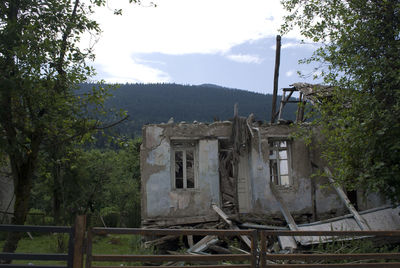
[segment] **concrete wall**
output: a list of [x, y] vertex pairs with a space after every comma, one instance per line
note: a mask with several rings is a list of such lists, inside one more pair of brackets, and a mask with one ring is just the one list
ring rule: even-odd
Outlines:
[[[215, 215], [211, 207], [212, 203], [220, 204], [219, 174], [218, 165], [218, 138], [227, 138], [230, 130], [230, 124], [222, 123], [208, 125], [204, 124], [179, 124], [149, 125], [144, 127], [143, 132], [143, 142], [141, 150], [141, 169], [142, 191], [142, 219], [188, 217]], [[172, 155], [171, 142], [175, 140], [186, 140], [195, 141], [196, 145], [196, 155], [195, 159], [199, 160], [195, 170], [196, 176], [196, 187], [193, 189], [174, 189], [174, 175], [171, 170], [171, 161]]]
[[311, 179], [312, 169], [310, 154], [309, 149], [302, 140], [301, 138], [294, 138], [293, 135], [296, 130], [294, 127], [286, 125], [274, 125], [276, 126], [260, 127], [261, 145], [261, 155], [259, 152], [259, 138], [255, 137], [252, 142], [251, 159], [252, 166], [251, 181], [254, 190], [252, 194], [253, 200], [252, 199], [253, 208], [251, 212], [258, 215], [262, 215], [267, 218], [272, 216], [277, 217], [282, 217], [277, 201], [271, 191], [270, 184], [269, 151], [268, 138], [288, 138], [289, 147], [291, 178], [292, 184], [289, 186], [274, 186], [296, 220], [305, 221], [310, 221], [313, 213], [312, 186], [312, 180], [315, 180], [316, 187], [315, 189], [316, 209], [319, 214], [327, 213], [337, 215], [341, 214], [344, 209], [343, 205], [333, 190], [328, 188], [319, 188], [321, 181], [316, 178]]
[[[143, 130], [143, 141], [141, 153], [142, 193], [142, 218], [146, 219], [203, 216], [216, 214], [210, 207], [212, 202], [219, 204], [220, 200], [218, 161], [218, 139], [228, 139], [231, 135], [232, 122], [219, 122], [212, 124], [166, 124], [145, 126]], [[256, 215], [267, 220], [275, 217], [283, 219], [278, 203], [271, 191], [270, 183], [269, 150], [268, 140], [272, 138], [285, 138], [289, 140], [290, 167], [292, 184], [288, 186], [275, 186], [277, 191], [296, 220], [302, 222], [310, 221], [314, 211], [317, 211], [317, 219], [329, 218], [347, 213], [346, 209], [334, 190], [327, 186], [326, 179], [310, 177], [318, 168], [322, 168], [327, 165], [321, 158], [321, 153], [317, 145], [318, 136], [313, 138], [311, 149], [307, 147], [301, 138], [293, 138], [292, 134], [296, 131], [296, 127], [285, 125], [264, 125], [254, 129], [250, 147], [246, 149], [250, 155], [239, 158], [247, 163], [240, 163], [238, 168], [242, 167], [247, 175], [242, 178], [239, 186], [243, 191], [243, 184], [248, 191], [247, 195], [240, 193], [239, 201], [247, 204], [239, 204], [240, 212], [245, 212], [242, 216]], [[172, 140], [188, 140], [197, 142], [197, 189], [173, 189], [173, 174], [171, 174], [171, 144]], [[369, 195], [361, 205], [360, 210], [385, 204], [378, 196]], [[249, 200], [243, 200], [243, 196], [248, 196]], [[242, 181], [247, 176], [246, 181]]]

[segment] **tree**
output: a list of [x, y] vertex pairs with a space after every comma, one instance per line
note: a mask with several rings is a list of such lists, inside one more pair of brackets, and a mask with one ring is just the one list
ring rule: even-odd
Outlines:
[[299, 27], [302, 35], [322, 45], [307, 62], [319, 62], [323, 67], [321, 75], [326, 83], [336, 86], [331, 98], [324, 100], [318, 107], [320, 116], [316, 123], [321, 125], [325, 139], [323, 146], [325, 156], [334, 170], [335, 177], [338, 182], [349, 189], [364, 189], [374, 192], [378, 191], [396, 203], [400, 202], [400, 138], [400, 48], [400, 0], [283, 0], [282, 4], [289, 13], [282, 28], [283, 33], [295, 27]]
[[[76, 90], [78, 84], [87, 80], [95, 72], [86, 62], [94, 57], [92, 48], [82, 49], [78, 46], [82, 33], [89, 33], [96, 36], [100, 30], [99, 25], [89, 17], [96, 6], [104, 6], [107, 0], [93, 0], [81, 2], [77, 0], [7, 0], [0, 2], [0, 148], [7, 156], [12, 173], [16, 198], [13, 224], [24, 224], [27, 215], [32, 181], [38, 166], [39, 155], [58, 145], [80, 139], [99, 128], [100, 122], [91, 115], [93, 111], [101, 112], [103, 100], [107, 95], [107, 90], [103, 87], [94, 88], [90, 93], [78, 94]], [[21, 237], [15, 233], [10, 233], [4, 246], [3, 251], [14, 252]]]
[[[57, 164], [53, 161], [42, 161], [38, 178], [34, 182], [32, 193], [32, 208], [49, 214], [54, 210], [54, 222], [66, 225], [73, 223], [76, 215], [81, 214], [93, 215], [92, 220], [97, 220], [98, 224], [103, 225], [98, 216], [102, 216], [107, 226], [117, 227], [121, 226], [136, 227], [140, 226], [140, 166], [139, 160], [141, 139], [130, 140], [125, 139], [114, 146], [118, 148], [87, 149], [76, 147], [66, 153], [62, 159], [58, 159]], [[57, 207], [48, 201], [52, 199], [57, 203]], [[93, 226], [97, 226], [95, 221], [89, 221]], [[54, 168], [59, 174], [54, 176]]]

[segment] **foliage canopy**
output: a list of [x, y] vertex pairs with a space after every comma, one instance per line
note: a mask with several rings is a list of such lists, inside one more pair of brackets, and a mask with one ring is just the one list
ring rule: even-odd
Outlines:
[[318, 107], [321, 116], [316, 123], [321, 125], [325, 139], [323, 144], [325, 156], [333, 168], [336, 180], [348, 189], [366, 189], [372, 192], [380, 192], [395, 202], [400, 202], [400, 50], [400, 1], [372, 0], [283, 0], [282, 4], [289, 13], [281, 30], [285, 33], [295, 27], [300, 28], [302, 35], [311, 40], [323, 44], [306, 62], [319, 62], [323, 67], [321, 75], [326, 83], [336, 86], [331, 98], [324, 100]]
[[[81, 36], [86, 32], [96, 39], [100, 31], [99, 24], [90, 17], [96, 7], [104, 6], [107, 0], [90, 0], [86, 1], [72, 0], [6, 0], [0, 2], [0, 151], [6, 154], [12, 173], [14, 184], [15, 200], [13, 224], [24, 224], [28, 210], [30, 193], [41, 154], [53, 154], [65, 144], [80, 140], [99, 127], [100, 122], [93, 116], [93, 112], [103, 113], [103, 100], [107, 95], [107, 90], [102, 87], [95, 88], [86, 94], [76, 94], [77, 85], [95, 73], [87, 61], [94, 58], [92, 48], [82, 49], [80, 44]], [[4, 247], [4, 251], [14, 251], [19, 238], [17, 235], [11, 234]]]

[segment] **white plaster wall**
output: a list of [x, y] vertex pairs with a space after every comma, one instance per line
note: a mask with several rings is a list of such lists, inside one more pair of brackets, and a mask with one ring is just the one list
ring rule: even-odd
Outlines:
[[209, 195], [209, 199], [206, 203], [211, 206], [211, 202], [215, 203], [219, 206], [220, 202], [219, 174], [218, 166], [219, 168], [218, 144], [218, 140], [214, 139], [215, 140], [199, 140], [199, 172], [198, 183], [200, 190], [205, 192], [204, 195]]
[[164, 139], [161, 141], [160, 145], [153, 150], [149, 152], [146, 162], [151, 165], [163, 166], [163, 169], [157, 172], [150, 175], [146, 183], [146, 192], [145, 196], [147, 199], [147, 217], [163, 216], [167, 216], [170, 210], [174, 208], [175, 204], [172, 204], [169, 194], [171, 190], [171, 182], [170, 163], [171, 159], [170, 154], [170, 147], [169, 142]]
[[146, 160], [146, 165], [158, 167], [151, 173], [146, 181], [145, 193], [146, 203], [146, 217], [151, 218], [163, 217], [161, 218], [178, 217], [204, 216], [212, 214], [211, 203], [220, 204], [220, 198], [218, 160], [218, 140], [199, 140], [198, 145], [197, 156], [199, 160], [198, 164], [196, 187], [195, 189], [173, 189], [171, 169], [171, 150], [170, 141], [165, 138], [161, 138], [162, 131], [153, 130], [146, 133], [146, 139], [150, 141], [151, 145], [146, 148], [153, 148], [148, 152]]

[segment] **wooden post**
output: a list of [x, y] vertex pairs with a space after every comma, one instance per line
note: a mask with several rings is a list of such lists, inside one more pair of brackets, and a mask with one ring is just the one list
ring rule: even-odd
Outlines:
[[266, 252], [267, 248], [266, 241], [266, 236], [263, 230], [262, 232], [261, 230], [260, 235], [261, 244], [260, 255], [260, 265], [258, 265], [262, 268], [265, 268], [266, 266]]
[[90, 228], [87, 233], [86, 253], [86, 263], [85, 268], [91, 268], [92, 262], [92, 232], [91, 228]]
[[278, 86], [279, 72], [280, 60], [281, 40], [281, 36], [279, 35], [277, 35], [276, 40], [276, 52], [275, 63], [274, 80], [273, 91], [272, 108], [271, 119], [271, 123], [274, 123], [275, 121], [276, 107], [277, 96]]
[[257, 232], [258, 234], [257, 230], [253, 230], [252, 233], [251, 238], [252, 236], [251, 243], [251, 256], [252, 254], [251, 262], [251, 266], [252, 268], [256, 268], [257, 266], [257, 258], [258, 252], [257, 254], [258, 249]]
[[234, 200], [235, 210], [236, 214], [239, 214], [239, 206], [238, 183], [239, 161], [239, 156], [240, 146], [238, 138], [239, 136], [239, 118], [238, 103], [234, 103], [234, 112], [233, 127], [232, 131], [233, 135], [233, 166], [233, 174], [235, 189], [235, 196]]
[[86, 225], [86, 215], [79, 215], [76, 217], [74, 229], [75, 227], [74, 242], [74, 253], [73, 264], [73, 268], [82, 268], [83, 266], [83, 255], [84, 251], [83, 246], [85, 237]]
[[235, 118], [238, 117], [238, 103], [235, 103], [234, 106], [234, 116]]

